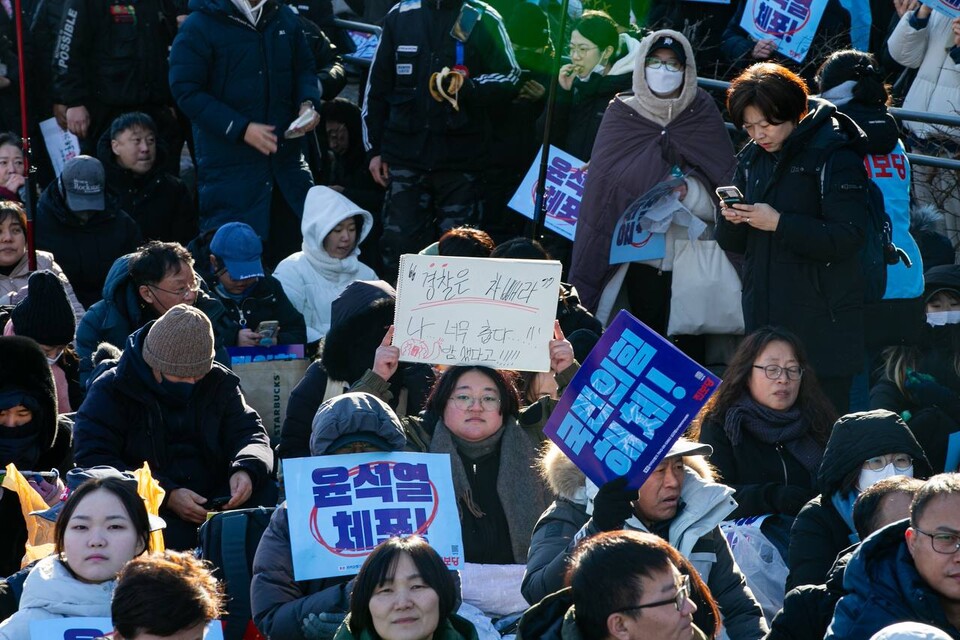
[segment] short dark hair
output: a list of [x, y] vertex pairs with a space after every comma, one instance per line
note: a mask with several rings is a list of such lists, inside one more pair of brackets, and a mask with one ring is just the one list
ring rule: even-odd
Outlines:
[[185, 263], [192, 268], [194, 259], [188, 250], [179, 243], [173, 242], [151, 241], [139, 248], [129, 263], [128, 268], [129, 275], [136, 285], [155, 284], [161, 281], [169, 272], [179, 273], [182, 268], [180, 264]]
[[549, 253], [538, 241], [523, 237], [517, 237], [508, 240], [496, 246], [490, 256], [494, 258], [528, 259], [545, 260], [549, 260], [553, 258]]
[[4, 223], [7, 219], [12, 218], [16, 221], [26, 234], [28, 227], [28, 220], [26, 212], [23, 206], [17, 202], [9, 200], [0, 200], [0, 223]]
[[119, 574], [111, 605], [111, 614], [115, 631], [125, 640], [135, 640], [141, 633], [166, 637], [199, 624], [205, 624], [219, 617], [223, 612], [224, 599], [222, 591], [207, 562], [195, 558], [192, 554], [167, 550], [162, 554], [152, 554], [139, 557], [126, 564]]
[[614, 56], [618, 53], [619, 39], [618, 25], [608, 13], [598, 10], [589, 10], [583, 12], [581, 17], [574, 26], [572, 30], [577, 31], [585, 38], [598, 47], [600, 54], [608, 47], [612, 47]]
[[[585, 640], [604, 640], [607, 636], [607, 619], [614, 612], [636, 605], [642, 596], [642, 578], [651, 576], [654, 572], [668, 570], [671, 565], [691, 579], [691, 597], [700, 606], [707, 605], [714, 621], [713, 633], [706, 629], [708, 637], [714, 637], [718, 631], [720, 616], [709, 589], [689, 562], [665, 540], [651, 533], [629, 530], [620, 530], [602, 533], [584, 540], [577, 546], [567, 570], [566, 583], [572, 590], [577, 625]], [[622, 612], [634, 618], [642, 616], [642, 609]]]
[[438, 251], [441, 256], [477, 257], [489, 257], [496, 246], [489, 234], [482, 230], [470, 227], [463, 226], [450, 229], [441, 236], [438, 243]]
[[108, 491], [116, 496], [124, 507], [142, 544], [144, 550], [149, 550], [150, 534], [150, 524], [148, 514], [144, 502], [128, 481], [114, 477], [92, 478], [83, 483], [69, 495], [57, 517], [54, 530], [54, 537], [55, 553], [61, 553], [64, 549], [64, 537], [70, 519], [83, 499], [90, 494], [101, 489]]
[[405, 553], [410, 557], [416, 567], [423, 582], [437, 593], [439, 601], [439, 619], [441, 627], [453, 612], [456, 604], [457, 588], [451, 573], [438, 553], [421, 536], [392, 537], [377, 546], [364, 562], [356, 578], [351, 596], [349, 629], [357, 639], [366, 630], [373, 640], [381, 640], [375, 630], [369, 608], [369, 602], [376, 588], [393, 579], [400, 556]]
[[109, 135], [111, 140], [116, 140], [123, 132], [134, 127], [141, 127], [151, 132], [155, 137], [157, 134], [157, 127], [152, 117], [145, 113], [139, 112], [129, 112], [120, 115], [111, 122]]
[[806, 83], [799, 75], [780, 65], [767, 62], [752, 65], [733, 80], [728, 88], [726, 105], [735, 126], [741, 130], [744, 125], [744, 112], [747, 107], [752, 106], [758, 109], [770, 124], [780, 124], [786, 122], [799, 122], [808, 112], [808, 88]]
[[520, 404], [520, 398], [515, 373], [511, 371], [500, 370], [478, 365], [459, 365], [448, 368], [435, 382], [427, 399], [426, 405], [427, 409], [437, 415], [441, 415], [461, 376], [470, 371], [476, 371], [490, 378], [494, 383], [500, 395], [500, 415], [506, 417], [515, 417], [519, 414]]
[[889, 495], [896, 493], [901, 493], [914, 496], [923, 485], [924, 481], [914, 478], [899, 475], [883, 479], [875, 483], [859, 494], [855, 501], [853, 509], [853, 517], [854, 527], [861, 541], [878, 529], [877, 518], [882, 501]]
[[960, 473], [941, 473], [930, 478], [920, 487], [914, 495], [910, 510], [910, 516], [911, 526], [917, 527], [925, 509], [934, 498], [956, 494], [960, 494]]
[[16, 134], [12, 132], [2, 132], [0, 135], [0, 147], [10, 145], [18, 147], [22, 150], [23, 146], [22, 139]]

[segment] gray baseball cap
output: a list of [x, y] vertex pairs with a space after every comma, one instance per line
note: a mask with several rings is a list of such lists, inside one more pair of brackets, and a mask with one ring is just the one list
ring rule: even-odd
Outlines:
[[105, 207], [105, 176], [104, 169], [100, 161], [93, 157], [85, 155], [79, 155], [65, 162], [61, 177], [64, 195], [68, 208], [72, 211], [103, 211]]

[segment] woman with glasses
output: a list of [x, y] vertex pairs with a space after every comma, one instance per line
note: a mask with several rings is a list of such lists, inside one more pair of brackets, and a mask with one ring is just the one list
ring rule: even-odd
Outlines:
[[723, 250], [744, 256], [742, 305], [746, 332], [767, 325], [782, 326], [797, 334], [807, 349], [823, 389], [840, 415], [849, 407], [852, 379], [863, 367], [865, 348], [863, 302], [865, 290], [861, 252], [867, 233], [869, 204], [868, 179], [863, 165], [866, 137], [852, 119], [838, 111], [832, 103], [809, 97], [806, 83], [798, 76], [779, 64], [763, 63], [753, 65], [734, 80], [727, 93], [727, 106], [734, 124], [751, 138], [739, 155], [737, 174], [733, 182], [744, 196], [741, 202], [725, 201], [717, 219], [717, 241]]
[[[675, 244], [679, 241], [711, 240], [715, 212], [714, 189], [730, 183], [735, 167], [734, 150], [714, 99], [696, 85], [697, 73], [692, 46], [681, 33], [669, 30], [655, 31], [641, 41], [632, 76], [632, 93], [619, 94], [607, 107], [593, 148], [573, 249], [570, 277], [585, 306], [606, 324], [622, 292], [633, 314], [659, 333], [667, 335]], [[640, 261], [611, 265], [611, 240], [625, 211], [633, 202], [658, 184], [678, 178], [676, 199], [680, 204], [671, 217], [661, 221], [666, 234], [663, 254]]]
[[607, 105], [616, 94], [630, 90], [633, 72], [641, 44], [627, 33], [618, 33], [618, 24], [604, 11], [586, 10], [573, 29], [567, 51], [569, 62], [561, 66], [558, 79], [559, 87], [554, 115], [551, 143], [585, 162], [590, 160], [592, 148]]
[[693, 436], [714, 448], [709, 461], [717, 467], [723, 482], [733, 488], [738, 505], [731, 518], [777, 513], [792, 519], [816, 493], [816, 480], [823, 454], [836, 414], [828, 399], [821, 390], [799, 339], [789, 331], [766, 326], [746, 336], [734, 354], [725, 372], [723, 384], [696, 418], [691, 429]]
[[839, 553], [859, 540], [853, 518], [854, 502], [861, 493], [880, 480], [897, 475], [926, 478], [930, 472], [926, 456], [907, 426], [895, 413], [883, 410], [844, 415], [834, 424], [818, 474], [818, 485], [822, 493], [807, 503], [799, 513], [791, 531], [788, 564], [790, 570], [786, 590], [805, 584], [823, 584]]

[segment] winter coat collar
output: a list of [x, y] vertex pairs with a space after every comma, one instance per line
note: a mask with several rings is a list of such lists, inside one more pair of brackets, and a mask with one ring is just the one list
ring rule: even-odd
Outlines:
[[56, 554], [41, 560], [31, 571], [24, 583], [20, 604], [20, 611], [32, 609], [42, 609], [47, 613], [55, 616], [72, 617], [109, 617], [111, 597], [116, 581], [113, 580], [97, 584], [84, 583], [76, 579]]

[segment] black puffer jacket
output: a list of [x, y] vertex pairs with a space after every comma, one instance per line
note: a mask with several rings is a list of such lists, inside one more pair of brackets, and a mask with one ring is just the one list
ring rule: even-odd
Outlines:
[[[864, 353], [863, 280], [859, 251], [863, 243], [867, 216], [867, 178], [858, 144], [863, 144], [863, 134], [851, 119], [837, 112], [832, 104], [811, 97], [810, 111], [788, 138], [779, 153], [768, 153], [751, 141], [740, 154], [735, 182], [749, 203], [766, 203], [782, 214], [775, 232], [760, 231], [745, 224], [735, 225], [718, 215], [716, 238], [723, 250], [745, 255], [743, 271], [743, 309], [747, 333], [766, 325], [782, 326], [799, 335], [819, 376], [851, 376], [862, 370]], [[819, 167], [825, 160], [829, 163], [823, 187]]]
[[186, 245], [197, 233], [198, 218], [193, 198], [189, 190], [179, 178], [165, 171], [167, 153], [164, 142], [158, 138], [155, 161], [150, 171], [142, 176], [122, 167], [118, 164], [111, 148], [110, 132], [106, 130], [98, 142], [97, 155], [104, 167], [108, 192], [117, 200], [118, 206], [134, 219], [139, 226], [144, 240], [176, 241]]
[[142, 237], [139, 226], [132, 218], [119, 208], [115, 200], [107, 196], [105, 211], [96, 213], [85, 225], [68, 207], [60, 190], [60, 180], [55, 180], [49, 184], [42, 194], [37, 205], [35, 227], [36, 248], [53, 253], [73, 287], [78, 299], [86, 309], [101, 299], [101, 294], [107, 275], [116, 259], [135, 250], [141, 243]]
[[[23, 337], [0, 337], [0, 394], [16, 388], [25, 391], [38, 405], [29, 424], [12, 428], [2, 428], [0, 443], [6, 451], [9, 437], [27, 437], [33, 433], [39, 434], [35, 451], [28, 452], [22, 448], [11, 448], [10, 452], [0, 457], [0, 468], [12, 462], [22, 471], [49, 471], [54, 468], [66, 473], [72, 466], [72, 433], [70, 420], [58, 420], [55, 383], [43, 353], [32, 339]], [[27, 533], [19, 500], [15, 492], [3, 491], [0, 500], [0, 562], [0, 575], [7, 576], [18, 570], [23, 556]]]
[[823, 640], [833, 616], [836, 604], [845, 593], [843, 589], [843, 578], [846, 565], [853, 553], [855, 547], [836, 559], [824, 584], [804, 585], [789, 590], [784, 599], [782, 608], [772, 620], [770, 631], [763, 640]]
[[823, 583], [838, 554], [857, 539], [850, 539], [853, 532], [832, 503], [833, 495], [856, 491], [856, 487], [844, 487], [847, 477], [859, 470], [863, 462], [877, 456], [894, 453], [906, 453], [914, 459], [914, 477], [925, 478], [930, 474], [930, 467], [924, 452], [911, 432], [897, 415], [883, 410], [850, 414], [839, 419], [834, 426], [824, 454], [818, 476], [818, 484], [822, 494], [808, 503], [799, 513], [791, 531], [788, 564], [790, 571], [786, 585], [788, 590], [801, 585]]

